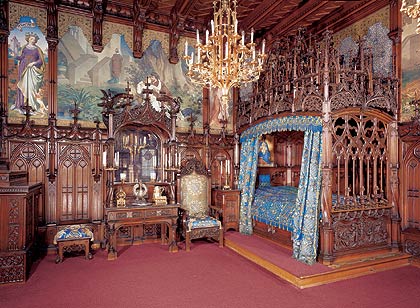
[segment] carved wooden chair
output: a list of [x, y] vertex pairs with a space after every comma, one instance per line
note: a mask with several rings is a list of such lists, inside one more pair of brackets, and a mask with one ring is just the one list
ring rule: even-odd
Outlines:
[[210, 178], [208, 172], [202, 162], [195, 158], [191, 158], [181, 168], [178, 180], [178, 199], [181, 205], [182, 221], [182, 230], [181, 232], [185, 239], [186, 245], [186, 251], [190, 251], [191, 240], [201, 238], [213, 239], [219, 242], [219, 247], [223, 247], [223, 228], [220, 220], [210, 215], [212, 211], [210, 205]]

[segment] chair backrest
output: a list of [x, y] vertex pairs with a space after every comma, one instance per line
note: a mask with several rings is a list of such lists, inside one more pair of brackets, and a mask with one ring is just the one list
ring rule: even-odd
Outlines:
[[179, 188], [180, 196], [179, 200], [182, 207], [189, 211], [190, 216], [204, 216], [208, 215], [210, 190], [209, 181], [210, 181], [208, 172], [201, 161], [195, 158], [192, 158], [186, 162], [180, 171], [180, 183]]

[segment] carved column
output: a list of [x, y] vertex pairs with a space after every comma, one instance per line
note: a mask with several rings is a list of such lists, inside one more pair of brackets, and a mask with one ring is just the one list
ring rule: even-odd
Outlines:
[[178, 63], [179, 59], [177, 48], [179, 42], [180, 34], [184, 30], [186, 17], [190, 14], [191, 10], [196, 4], [198, 0], [177, 0], [171, 12], [170, 28], [169, 49], [170, 54], [169, 57], [169, 62], [173, 64]]
[[[402, 15], [399, 9], [401, 6], [401, 0], [391, 0], [390, 3], [390, 31], [388, 35], [391, 40], [393, 44], [392, 46], [393, 68], [393, 76], [397, 78], [398, 80], [402, 80], [401, 54], [402, 28]], [[401, 103], [401, 98], [400, 83], [399, 87], [398, 107]], [[399, 120], [400, 110], [396, 110], [398, 115], [397, 120]]]
[[133, 47], [134, 45], [133, 56], [136, 58], [141, 58], [143, 54], [143, 48], [142, 44], [144, 27], [146, 20], [146, 12], [148, 5], [145, 7], [141, 5], [140, 1], [134, 1], [134, 5], [133, 9], [134, 13], [133, 19], [134, 23], [133, 32], [133, 43], [134, 41]]
[[324, 263], [329, 263], [333, 261], [334, 234], [332, 228], [331, 214], [332, 200], [332, 142], [332, 135], [330, 109], [329, 94], [329, 85], [330, 81], [329, 76], [329, 50], [331, 42], [331, 33], [326, 31], [325, 38], [324, 71], [323, 73], [324, 95], [323, 108], [322, 112], [323, 116], [323, 124], [322, 141], [323, 147], [322, 160], [322, 198], [321, 203], [322, 219], [320, 231], [320, 240], [321, 244], [320, 257]]
[[177, 48], [180, 36], [180, 32], [183, 31], [185, 19], [179, 16], [175, 12], [171, 12], [171, 16], [172, 14], [170, 31], [169, 44], [169, 63], [174, 64], [178, 63], [179, 59]]
[[46, 184], [48, 188], [45, 198], [46, 199], [45, 220], [50, 225], [57, 222], [56, 211], [56, 182], [55, 182], [57, 170], [56, 161], [56, 144], [55, 133], [56, 119], [55, 117], [57, 110], [57, 46], [59, 41], [58, 38], [58, 19], [57, 0], [46, 0], [47, 16], [47, 34], [46, 39], [48, 43], [48, 60], [49, 58], [48, 80], [49, 84], [48, 89], [49, 126], [48, 141], [48, 161], [45, 163], [48, 164], [47, 173], [48, 181]]
[[388, 125], [389, 133], [388, 147], [389, 159], [389, 169], [390, 173], [388, 183], [390, 183], [390, 187], [388, 191], [388, 200], [390, 200], [392, 206], [391, 219], [390, 242], [391, 248], [396, 249], [401, 249], [401, 221], [399, 201], [399, 179], [398, 175], [399, 171], [398, 146], [399, 139], [398, 130], [398, 123], [395, 121]]
[[56, 149], [57, 145], [56, 140], [56, 129], [55, 131], [56, 123], [56, 119], [54, 114], [50, 114], [49, 120], [48, 135], [48, 168], [46, 169], [47, 173], [48, 182], [46, 184], [47, 190], [46, 188], [45, 219], [46, 223], [50, 225], [56, 224], [57, 220], [56, 202], [57, 190], [56, 191], [57, 185], [56, 179], [57, 175], [56, 154]]
[[[391, 223], [391, 237], [390, 242], [392, 248], [397, 249], [401, 249], [401, 224], [399, 192], [399, 179], [398, 175], [399, 171], [399, 155], [400, 143], [398, 131], [398, 121], [400, 117], [400, 108], [398, 106], [396, 110], [393, 110], [395, 114], [395, 121], [389, 124], [389, 149], [390, 175], [390, 189], [392, 206]], [[389, 37], [393, 43], [392, 47], [393, 65], [393, 74], [398, 80], [402, 80], [401, 55], [402, 20], [402, 15], [400, 11], [401, 4], [401, 0], [390, 0], [390, 30]], [[401, 107], [401, 87], [399, 82], [398, 87], [398, 92], [397, 105]]]
[[92, 25], [93, 49], [96, 52], [100, 52], [103, 50], [102, 41], [102, 28], [103, 24], [104, 8], [104, 4], [102, 0], [97, 0], [93, 1], [93, 21]]
[[47, 35], [46, 39], [48, 43], [48, 63], [49, 67], [48, 72], [48, 79], [49, 83], [48, 92], [48, 103], [49, 111], [50, 115], [54, 116], [57, 111], [56, 101], [57, 93], [57, 46], [59, 41], [58, 38], [58, 13], [56, 0], [47, 0], [46, 4], [47, 6]]
[[7, 96], [8, 88], [8, 40], [9, 30], [8, 26], [9, 22], [9, 14], [8, 16], [9, 7], [8, 5], [9, 1], [4, 0], [0, 0], [0, 65], [0, 103], [2, 103], [4, 109], [7, 109], [7, 105], [8, 95]]

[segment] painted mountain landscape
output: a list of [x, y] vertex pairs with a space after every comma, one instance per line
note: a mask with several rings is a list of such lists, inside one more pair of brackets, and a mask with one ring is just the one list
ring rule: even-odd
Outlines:
[[159, 39], [151, 40], [150, 44], [144, 51], [142, 58], [138, 59], [134, 58], [122, 35], [114, 34], [101, 53], [94, 52], [88, 43], [80, 27], [70, 27], [69, 31], [64, 35], [59, 44], [58, 75], [58, 91], [60, 99], [58, 103], [58, 120], [69, 121], [73, 118], [71, 112], [75, 105], [81, 110], [79, 116], [86, 126], [97, 118], [101, 120], [101, 109], [97, 106], [102, 96], [101, 90], [111, 90], [116, 93], [123, 92], [128, 82], [132, 93], [139, 103], [142, 99], [141, 91], [147, 78], [153, 79], [156, 84], [151, 84], [175, 97], [180, 97], [182, 101], [181, 110], [177, 125], [179, 130], [187, 130], [189, 123], [186, 118], [192, 114], [197, 119], [196, 126], [202, 126], [202, 89], [194, 85], [185, 77], [186, 68], [184, 63], [180, 62], [174, 65], [169, 63], [168, 58]]

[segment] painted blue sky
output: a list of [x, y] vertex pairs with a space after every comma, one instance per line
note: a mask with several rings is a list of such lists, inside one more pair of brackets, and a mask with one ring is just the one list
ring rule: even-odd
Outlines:
[[15, 28], [10, 31], [9, 40], [9, 46], [10, 46], [15, 36], [22, 46], [26, 44], [25, 37], [26, 33], [32, 32], [38, 35], [39, 39], [37, 44], [43, 51], [46, 58], [48, 55], [48, 45], [44, 35], [41, 31], [37, 24], [36, 18], [33, 18], [29, 16], [22, 16], [18, 24]]

